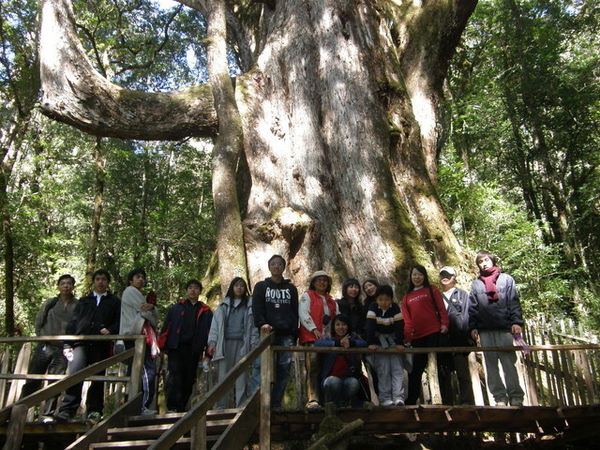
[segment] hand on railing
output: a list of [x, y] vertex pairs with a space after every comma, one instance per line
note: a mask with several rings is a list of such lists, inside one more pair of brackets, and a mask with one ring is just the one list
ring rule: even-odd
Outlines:
[[514, 342], [516, 346], [520, 346], [522, 348], [523, 354], [527, 355], [531, 351], [529, 347], [525, 342], [522, 337], [523, 336], [519, 333], [518, 333], [514, 335]]

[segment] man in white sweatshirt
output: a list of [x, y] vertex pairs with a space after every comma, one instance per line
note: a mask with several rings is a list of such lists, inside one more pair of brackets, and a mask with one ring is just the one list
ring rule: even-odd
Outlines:
[[[143, 269], [139, 268], [129, 272], [128, 277], [129, 286], [123, 292], [121, 302], [120, 335], [134, 334], [138, 334], [142, 333], [137, 324], [144, 324], [143, 320], [147, 321], [152, 328], [156, 329], [158, 322], [158, 312], [154, 304], [147, 302], [142, 290], [146, 285], [146, 273]], [[156, 364], [155, 357], [152, 353], [150, 346], [147, 345], [145, 353], [144, 364], [142, 371], [142, 388], [143, 392], [142, 407], [142, 414], [156, 414], [155, 410], [150, 409], [155, 393]], [[134, 346], [134, 341], [125, 341], [125, 350]], [[131, 375], [131, 368], [132, 360], [127, 360], [128, 366], [128, 375]]]

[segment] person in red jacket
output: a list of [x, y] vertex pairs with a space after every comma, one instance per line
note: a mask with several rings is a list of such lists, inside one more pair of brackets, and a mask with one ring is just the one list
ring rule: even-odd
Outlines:
[[[423, 347], [437, 347], [442, 346], [443, 337], [447, 336], [449, 328], [449, 320], [445, 305], [441, 294], [435, 286], [431, 286], [429, 282], [426, 269], [420, 265], [415, 265], [411, 269], [408, 289], [402, 300], [402, 313], [404, 320], [404, 332], [405, 346], [418, 348]], [[413, 358], [413, 366], [409, 376], [408, 394], [405, 404], [410, 405], [415, 405], [419, 397], [422, 383], [422, 377], [427, 361], [427, 354], [415, 354]]]
[[[331, 321], [338, 313], [338, 305], [329, 293], [331, 288], [332, 281], [330, 276], [325, 272], [321, 270], [312, 273], [309, 289], [303, 293], [299, 300], [299, 309], [300, 329], [299, 340], [300, 344], [312, 346], [316, 340], [321, 339], [326, 335], [330, 335]], [[306, 375], [307, 409], [319, 408], [319, 375], [321, 370], [317, 353], [307, 353], [305, 359]]]

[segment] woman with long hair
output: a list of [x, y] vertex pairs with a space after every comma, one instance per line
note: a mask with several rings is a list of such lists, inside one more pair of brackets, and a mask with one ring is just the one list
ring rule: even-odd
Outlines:
[[345, 315], [349, 322], [348, 324], [351, 328], [358, 336], [362, 337], [364, 333], [366, 314], [368, 305], [365, 305], [360, 298], [361, 288], [359, 281], [353, 278], [349, 278], [343, 283], [342, 290], [342, 297], [337, 300], [338, 307], [341, 314]]
[[[402, 299], [402, 313], [404, 320], [404, 331], [405, 345], [416, 348], [431, 347], [438, 347], [443, 345], [443, 338], [448, 332], [449, 321], [445, 305], [441, 294], [438, 289], [430, 284], [426, 269], [421, 265], [415, 265], [411, 268], [407, 292]], [[420, 395], [422, 375], [427, 363], [427, 354], [414, 354], [412, 370], [409, 375], [408, 394], [405, 404], [410, 405], [416, 404]]]
[[[224, 299], [217, 308], [214, 314], [208, 339], [208, 352], [217, 368], [218, 380], [221, 381], [233, 366], [243, 358], [259, 341], [258, 330], [254, 324], [252, 309], [252, 300], [245, 279], [236, 276], [231, 282]], [[248, 373], [244, 373], [237, 380], [235, 384], [235, 403], [232, 402], [232, 392], [225, 394], [216, 404], [217, 410], [233, 406], [239, 408], [244, 403], [249, 395], [249, 380]]]

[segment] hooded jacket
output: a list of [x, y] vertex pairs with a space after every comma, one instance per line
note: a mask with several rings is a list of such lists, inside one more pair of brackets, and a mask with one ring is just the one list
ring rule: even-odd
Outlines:
[[[212, 322], [208, 338], [208, 345], [216, 348], [212, 360], [217, 361], [224, 358], [224, 346], [226, 322], [230, 312], [232, 299], [227, 296], [219, 305], [215, 311]], [[254, 347], [258, 344], [259, 340], [258, 330], [254, 323], [254, 318], [252, 310], [252, 298], [248, 296], [246, 307], [247, 309], [244, 321], [244, 331], [240, 356], [244, 356]]]

